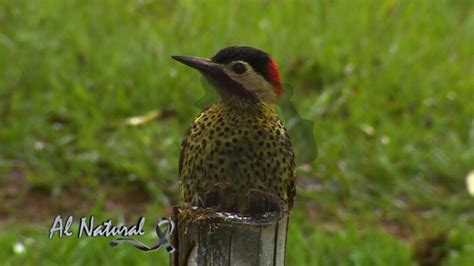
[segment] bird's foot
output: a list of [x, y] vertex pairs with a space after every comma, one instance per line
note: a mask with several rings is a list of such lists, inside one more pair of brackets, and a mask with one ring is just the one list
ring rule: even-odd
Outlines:
[[287, 205], [277, 195], [257, 189], [251, 189], [246, 195], [247, 205], [244, 213], [254, 216], [257, 215], [262, 215], [270, 213], [276, 214], [276, 216], [280, 218], [288, 209]]
[[235, 206], [234, 204], [236, 200], [235, 198], [235, 194], [232, 188], [231, 184], [224, 182], [219, 182], [214, 184], [214, 188], [203, 196], [203, 207], [209, 207], [213, 208], [217, 211], [231, 212], [235, 211]]

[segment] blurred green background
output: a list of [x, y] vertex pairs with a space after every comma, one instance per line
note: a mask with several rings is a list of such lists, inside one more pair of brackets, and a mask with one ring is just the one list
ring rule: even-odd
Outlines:
[[111, 249], [106, 243], [114, 238], [67, 238], [47, 240], [48, 230], [56, 214], [75, 215], [76, 221], [84, 215], [133, 223], [142, 215], [146, 216], [146, 236], [139, 238], [148, 244], [154, 243], [153, 222], [170, 213], [170, 206], [177, 202], [177, 166], [180, 142], [187, 127], [200, 110], [192, 105], [204, 95], [199, 74], [169, 59], [174, 54], [210, 56], [225, 46], [244, 44], [260, 48], [272, 54], [279, 63], [282, 81], [294, 88], [293, 102], [303, 118], [315, 121], [314, 131], [320, 155], [312, 164], [297, 168], [298, 195], [289, 230], [287, 265], [474, 265], [474, 199], [467, 193], [465, 178], [474, 167], [474, 5], [471, 0], [403, 1], [392, 0], [322, 1], [120, 1], [32, 1], [2, 1], [0, 5], [0, 259], [2, 265], [166, 265], [168, 256], [165, 250], [147, 254], [126, 245]]

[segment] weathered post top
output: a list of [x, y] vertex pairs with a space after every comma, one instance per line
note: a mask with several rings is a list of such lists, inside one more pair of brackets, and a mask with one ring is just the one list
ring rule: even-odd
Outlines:
[[285, 265], [286, 239], [288, 223], [288, 214], [267, 213], [258, 217], [247, 216], [222, 212], [216, 212], [211, 209], [197, 208], [186, 208], [174, 207], [173, 219], [177, 227], [172, 236], [172, 243], [176, 250], [171, 256], [171, 266], [196, 265]]

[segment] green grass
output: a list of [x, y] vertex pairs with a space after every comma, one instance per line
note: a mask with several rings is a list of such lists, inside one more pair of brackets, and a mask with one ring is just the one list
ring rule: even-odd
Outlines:
[[[288, 255], [288, 265], [411, 265], [415, 263], [412, 253], [430, 235], [446, 234], [444, 265], [472, 265], [474, 250], [474, 200], [466, 191], [464, 178], [474, 165], [474, 9], [472, 1], [368, 1], [242, 1], [225, 4], [218, 1], [109, 1], [20, 1], [0, 3], [0, 185], [21, 177], [20, 198], [33, 188], [40, 187], [50, 192], [53, 202], [55, 193], [71, 187], [83, 187], [100, 192], [106, 184], [120, 188], [137, 181], [151, 196], [156, 213], [176, 201], [179, 144], [186, 128], [199, 110], [192, 105], [204, 94], [198, 74], [169, 59], [174, 54], [211, 56], [219, 49], [232, 44], [244, 44], [261, 48], [271, 53], [279, 62], [282, 80], [294, 89], [293, 101], [302, 116], [316, 122], [314, 130], [319, 150], [319, 158], [308, 167], [298, 168], [298, 197], [290, 229]], [[10, 207], [0, 203], [0, 213], [9, 220], [0, 231], [0, 257], [10, 265], [63, 264], [145, 264], [167, 260], [166, 252], [142, 253], [130, 248], [108, 249], [106, 241], [77, 239], [47, 240], [47, 228], [53, 216], [41, 217], [43, 224], [31, 225]], [[127, 119], [157, 109], [164, 114], [154, 121], [138, 126], [126, 126]], [[15, 242], [26, 243], [26, 253], [14, 254], [13, 248]], [[8, 194], [0, 190], [1, 201]], [[70, 208], [67, 213], [79, 212]]]

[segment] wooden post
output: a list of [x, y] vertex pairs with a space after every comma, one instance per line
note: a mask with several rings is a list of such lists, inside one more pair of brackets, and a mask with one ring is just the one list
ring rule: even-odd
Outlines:
[[170, 266], [215, 265], [285, 265], [286, 241], [288, 222], [288, 214], [286, 213], [278, 217], [274, 214], [269, 214], [258, 218], [227, 213], [215, 212], [207, 209], [196, 208], [184, 209], [175, 206], [172, 218], [176, 226], [171, 238], [176, 251], [171, 256]]

